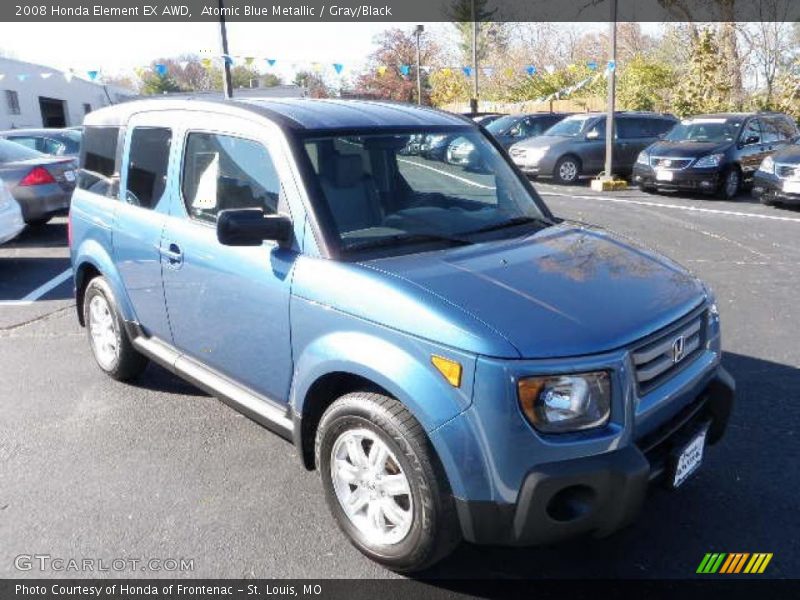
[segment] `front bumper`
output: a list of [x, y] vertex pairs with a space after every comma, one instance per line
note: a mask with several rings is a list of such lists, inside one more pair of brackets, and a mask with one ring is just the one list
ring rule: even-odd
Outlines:
[[689, 168], [673, 170], [668, 171], [672, 179], [669, 181], [659, 180], [654, 169], [649, 166], [635, 163], [632, 173], [632, 183], [641, 187], [669, 191], [691, 191], [705, 193], [714, 193], [720, 185], [720, 175], [721, 171], [719, 167], [703, 169]]
[[[776, 176], [757, 171], [754, 176], [752, 193], [754, 197], [767, 203], [800, 204], [800, 192], [797, 193], [786, 191], [785, 186], [786, 180], [781, 179]], [[797, 181], [793, 183], [797, 186]]]
[[671, 450], [691, 431], [706, 423], [711, 423], [706, 439], [709, 444], [715, 444], [724, 434], [733, 405], [735, 388], [732, 377], [720, 366], [715, 376], [693, 402], [659, 427], [620, 449], [601, 454], [538, 465], [524, 478], [516, 504], [500, 504], [495, 502], [455, 500], [464, 538], [473, 543], [509, 545], [531, 545], [548, 543], [583, 534], [608, 535], [633, 521], [639, 513], [649, 484], [666, 475]]

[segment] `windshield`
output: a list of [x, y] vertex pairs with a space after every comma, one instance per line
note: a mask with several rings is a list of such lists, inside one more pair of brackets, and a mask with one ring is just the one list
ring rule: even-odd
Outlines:
[[586, 128], [590, 120], [594, 119], [594, 115], [574, 115], [566, 118], [557, 123], [544, 132], [544, 135], [572, 137], [576, 137], [582, 134]]
[[723, 118], [697, 118], [683, 121], [672, 129], [664, 138], [669, 141], [682, 142], [710, 142], [714, 143], [731, 142], [736, 141], [742, 122]]
[[421, 243], [466, 244], [484, 240], [486, 232], [493, 231], [491, 237], [517, 234], [544, 225], [545, 217], [535, 198], [522, 183], [502, 156], [480, 132], [465, 128], [452, 131], [449, 135], [471, 145], [473, 150], [453, 164], [447, 157], [419, 152], [414, 140], [420, 135], [429, 136], [431, 132], [422, 131], [405, 134], [378, 134], [322, 137], [305, 140], [305, 150], [316, 174], [342, 250], [346, 253], [369, 248], [390, 248], [401, 252]]
[[19, 144], [5, 140], [0, 140], [0, 163], [4, 163], [28, 160], [43, 157], [43, 154]]
[[496, 135], [504, 133], [519, 121], [519, 116], [504, 116], [496, 119], [484, 127], [491, 133]]

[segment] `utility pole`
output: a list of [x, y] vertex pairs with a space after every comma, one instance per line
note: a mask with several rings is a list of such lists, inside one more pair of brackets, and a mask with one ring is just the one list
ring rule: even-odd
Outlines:
[[232, 99], [232, 86], [231, 73], [229, 61], [229, 53], [225, 18], [224, 13], [224, 0], [218, 0], [220, 14], [219, 18], [220, 34], [220, 40], [223, 57], [223, 91], [225, 99]]
[[610, 44], [609, 53], [609, 64], [607, 68], [608, 74], [608, 97], [606, 131], [605, 158], [605, 179], [613, 179], [613, 155], [614, 133], [615, 91], [615, 80], [617, 53], [616, 32], [617, 34], [617, 0], [610, 0], [610, 7], [609, 40]]
[[473, 79], [473, 96], [470, 102], [470, 110], [473, 114], [478, 112], [479, 83], [478, 78], [478, 25], [477, 21], [475, 0], [471, 0], [472, 37], [472, 57]]
[[421, 62], [420, 39], [421, 35], [424, 31], [424, 25], [418, 24], [415, 31], [416, 37], [416, 69], [417, 91], [418, 106], [422, 104], [421, 70]]

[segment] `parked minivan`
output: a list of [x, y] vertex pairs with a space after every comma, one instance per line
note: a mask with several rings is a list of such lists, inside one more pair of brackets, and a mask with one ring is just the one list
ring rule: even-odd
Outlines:
[[[77, 311], [99, 369], [117, 380], [135, 380], [151, 360], [213, 394], [295, 444], [304, 467], [317, 470], [333, 517], [355, 546], [371, 558], [400, 572], [422, 569], [448, 554], [463, 538], [475, 543], [517, 545], [545, 543], [580, 534], [608, 535], [638, 514], [651, 481], [678, 488], [702, 463], [705, 447], [722, 438], [733, 402], [734, 382], [721, 365], [719, 313], [711, 290], [676, 263], [602, 230], [557, 219], [492, 139], [464, 117], [412, 106], [361, 101], [161, 99], [123, 103], [87, 114], [78, 181], [69, 222]], [[448, 166], [404, 151], [413, 135], [462, 135], [479, 149], [485, 173]]]
[[[512, 160], [523, 172], [532, 177], [541, 176], [552, 177], [559, 183], [568, 184], [577, 182], [581, 177], [601, 173], [605, 165], [606, 113], [583, 113], [566, 117], [539, 136], [514, 144], [509, 151]], [[630, 173], [639, 152], [670, 130], [678, 120], [670, 115], [641, 112], [617, 112], [614, 119], [615, 129], [613, 152], [615, 175], [626, 175]]]
[[797, 126], [789, 116], [778, 113], [720, 113], [694, 116], [683, 120], [660, 141], [647, 148], [638, 156], [633, 174], [633, 182], [644, 191], [690, 191], [716, 195], [724, 199], [735, 198], [744, 183], [749, 183], [764, 158], [791, 142], [798, 134]]
[[752, 192], [753, 196], [763, 204], [768, 205], [784, 204], [791, 205], [800, 205], [800, 139], [795, 138], [794, 143], [784, 145], [773, 154], [764, 158], [759, 168], [755, 173]]

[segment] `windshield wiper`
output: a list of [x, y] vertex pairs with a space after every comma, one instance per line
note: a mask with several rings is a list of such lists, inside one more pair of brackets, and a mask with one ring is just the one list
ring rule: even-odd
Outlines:
[[470, 240], [458, 237], [453, 237], [440, 234], [428, 233], [405, 233], [395, 235], [366, 240], [348, 245], [343, 249], [347, 252], [395, 246], [399, 244], [410, 243], [421, 243], [435, 241], [446, 242], [452, 245], [469, 245], [475, 243]]
[[539, 217], [523, 216], [517, 216], [501, 222], [492, 224], [478, 229], [466, 232], [462, 235], [470, 235], [483, 233], [531, 223], [536, 223], [542, 226], [542, 228], [553, 226], [553, 223], [547, 219]]

